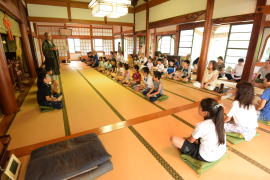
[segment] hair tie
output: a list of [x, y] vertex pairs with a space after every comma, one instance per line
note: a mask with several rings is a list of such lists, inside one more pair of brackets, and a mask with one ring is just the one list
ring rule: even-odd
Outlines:
[[218, 104], [213, 107], [216, 109], [220, 108], [218, 107], [223, 107], [224, 108], [223, 104]]

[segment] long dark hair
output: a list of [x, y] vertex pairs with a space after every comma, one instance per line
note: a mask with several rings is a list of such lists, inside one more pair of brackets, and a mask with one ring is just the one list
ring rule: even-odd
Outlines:
[[212, 119], [213, 123], [214, 122], [216, 130], [218, 137], [218, 145], [223, 144], [225, 143], [225, 139], [224, 124], [224, 110], [222, 106], [219, 106], [218, 102], [215, 100], [211, 98], [206, 98], [201, 101], [200, 105], [202, 109], [202, 111], [204, 111], [208, 112], [208, 115], [205, 117], [203, 118], [208, 119]]
[[209, 63], [213, 64], [212, 65], [212, 69], [213, 71], [217, 70], [217, 66], [218, 66], [217, 62], [213, 60], [212, 59]]
[[254, 88], [252, 84], [244, 81], [245, 82], [242, 82], [238, 83], [236, 87], [237, 89], [236, 95], [234, 100], [238, 101], [240, 106], [241, 107], [245, 107], [243, 108], [249, 109], [249, 107], [253, 104], [254, 96]]

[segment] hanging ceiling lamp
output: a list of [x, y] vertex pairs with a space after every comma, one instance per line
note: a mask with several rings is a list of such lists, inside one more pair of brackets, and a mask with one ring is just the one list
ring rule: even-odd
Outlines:
[[118, 17], [126, 15], [128, 12], [128, 8], [131, 4], [131, 0], [91, 0], [89, 4], [89, 9], [90, 7], [92, 11], [92, 15], [98, 17], [104, 17], [106, 16], [110, 18], [118, 18]]

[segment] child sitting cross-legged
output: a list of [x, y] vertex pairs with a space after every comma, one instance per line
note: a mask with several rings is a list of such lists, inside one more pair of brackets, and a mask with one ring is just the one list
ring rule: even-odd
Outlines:
[[143, 67], [143, 73], [144, 79], [143, 84], [136, 86], [135, 90], [139, 91], [142, 90], [142, 92], [146, 92], [147, 91], [148, 93], [151, 88], [152, 88], [153, 84], [153, 79], [149, 70], [148, 67]]
[[174, 136], [171, 139], [173, 145], [180, 150], [182, 154], [186, 154], [189, 155], [195, 159], [206, 162], [213, 162], [218, 160], [222, 158], [226, 152], [226, 142], [224, 128], [224, 110], [222, 106], [215, 100], [211, 98], [206, 98], [201, 101], [199, 108], [199, 114], [205, 119], [198, 124], [190, 137], [186, 138]]
[[174, 80], [179, 80], [185, 82], [189, 82], [191, 79], [191, 74], [190, 61], [188, 60], [184, 60], [182, 63], [181, 67], [180, 68], [175, 74]]
[[167, 69], [166, 77], [172, 79], [174, 77], [176, 68], [175, 69], [174, 61], [169, 61], [169, 65]]
[[138, 65], [134, 65], [134, 69], [135, 71], [132, 76], [132, 81], [131, 79], [130, 85], [134, 88], [138, 85], [140, 85], [141, 81], [141, 75], [139, 71], [139, 66]]
[[122, 84], [126, 84], [129, 85], [130, 83], [130, 76], [129, 65], [128, 64], [124, 64], [124, 72], [122, 78], [118, 79], [120, 80]]
[[225, 123], [224, 127], [226, 132], [231, 132], [238, 133], [243, 135], [246, 141], [250, 141], [256, 134], [256, 128], [258, 127], [257, 118], [257, 113], [254, 105], [252, 104], [254, 99], [254, 88], [252, 84], [247, 82], [243, 82], [236, 85], [236, 95], [232, 105], [231, 109], [227, 115], [225, 122], [229, 122], [233, 119], [233, 123]]
[[161, 72], [157, 71], [155, 71], [154, 74], [153, 81], [153, 85], [151, 89], [149, 90], [143, 91], [143, 94], [147, 96], [151, 102], [153, 102], [157, 100], [157, 99], [163, 95], [163, 88], [162, 84], [160, 80], [162, 75]]
[[262, 121], [270, 122], [270, 87], [269, 89], [270, 85], [270, 73], [269, 73], [265, 75], [264, 84], [265, 87], [267, 88], [263, 93], [260, 98], [261, 98], [258, 103], [256, 108], [259, 112], [260, 110], [259, 120], [264, 120]]

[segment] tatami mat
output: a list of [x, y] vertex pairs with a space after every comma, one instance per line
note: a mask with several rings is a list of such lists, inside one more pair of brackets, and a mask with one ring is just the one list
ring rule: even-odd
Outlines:
[[33, 144], [44, 141], [52, 139], [59, 137], [65, 136], [65, 132], [64, 127], [62, 110], [55, 110], [51, 112], [41, 113], [38, 106], [36, 98], [36, 93], [37, 89], [35, 84], [30, 90], [29, 93], [9, 129], [7, 133], [11, 135], [11, 142], [9, 146], [9, 149], [17, 148], [20, 147]]

